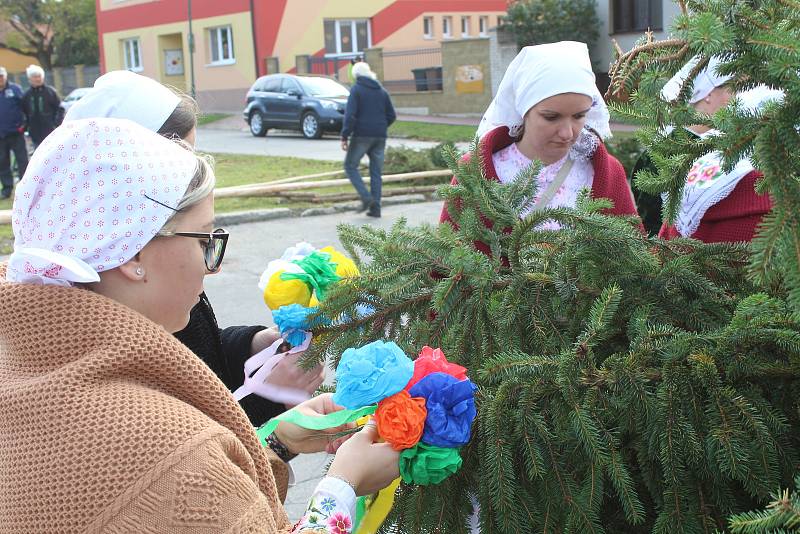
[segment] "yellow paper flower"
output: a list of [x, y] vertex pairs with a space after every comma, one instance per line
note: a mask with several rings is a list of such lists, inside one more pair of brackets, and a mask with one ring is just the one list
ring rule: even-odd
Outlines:
[[305, 307], [309, 307], [309, 302], [311, 298], [311, 290], [306, 283], [299, 280], [283, 280], [279, 277], [285, 270], [279, 270], [271, 275], [265, 288], [263, 293], [264, 301], [271, 310], [275, 310], [285, 305], [294, 304], [299, 304]]
[[320, 301], [317, 299], [316, 294], [312, 294], [309, 301], [308, 306], [309, 307], [317, 307], [320, 305]]
[[335, 250], [332, 246], [324, 247], [319, 251], [331, 255], [330, 262], [336, 264], [336, 273], [339, 277], [344, 278], [355, 277], [360, 275], [360, 271], [352, 260], [343, 254]]

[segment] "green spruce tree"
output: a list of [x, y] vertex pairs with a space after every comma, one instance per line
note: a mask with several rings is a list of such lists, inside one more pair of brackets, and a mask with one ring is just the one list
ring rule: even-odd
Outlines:
[[[451, 149], [445, 155], [460, 184], [441, 189], [459, 229], [447, 225], [410, 227], [402, 219], [390, 229], [340, 227], [341, 241], [361, 266], [362, 276], [332, 290], [321, 308], [326, 316], [352, 318], [316, 329], [318, 343], [309, 358], [337, 357], [345, 348], [391, 338], [413, 356], [424, 344], [441, 347], [450, 359], [467, 367], [478, 387], [478, 414], [471, 443], [462, 449], [463, 469], [440, 485], [425, 487], [402, 485], [384, 532], [462, 534], [477, 498], [482, 532], [700, 533], [728, 529], [728, 516], [767, 505], [775, 488], [789, 486], [800, 461], [800, 251], [799, 139], [795, 125], [800, 117], [800, 4], [791, 0], [711, 0], [688, 3], [674, 30], [677, 37], [664, 43], [648, 42], [621, 58], [614, 71], [615, 93], [631, 100], [616, 109], [643, 122], [642, 139], [650, 148], [660, 173], [639, 177], [642, 188], [679, 198], [688, 167], [697, 156], [712, 149], [722, 150], [730, 164], [749, 153], [766, 175], [762, 185], [775, 198], [775, 210], [755, 245], [704, 244], [688, 239], [664, 242], [642, 236], [636, 220], [603, 215], [610, 202], [582, 196], [576, 209], [547, 209], [519, 218], [531, 206], [538, 167], [527, 170], [509, 187], [483, 178], [477, 146], [467, 164]], [[786, 100], [753, 117], [735, 106], [710, 118], [697, 115], [685, 102], [668, 106], [659, 100], [657, 89], [695, 53], [704, 58], [723, 53], [739, 88], [764, 83], [786, 90]], [[663, 126], [696, 124], [706, 121], [727, 135], [699, 142], [678, 136], [668, 140], [661, 134]], [[474, 240], [490, 245], [491, 257], [474, 250]], [[540, 229], [547, 220], [561, 224], [560, 232]], [[666, 215], [673, 215], [678, 205], [669, 201]], [[358, 315], [365, 304], [374, 311]]]

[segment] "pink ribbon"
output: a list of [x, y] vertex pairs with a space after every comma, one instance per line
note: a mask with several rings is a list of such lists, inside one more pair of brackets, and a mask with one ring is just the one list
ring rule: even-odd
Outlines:
[[276, 354], [278, 349], [285, 341], [281, 338], [275, 341], [272, 345], [249, 358], [244, 365], [244, 384], [232, 393], [234, 398], [239, 401], [249, 395], [254, 394], [272, 401], [285, 404], [299, 404], [310, 398], [310, 394], [303, 390], [274, 385], [266, 382], [268, 378], [279, 361], [288, 355], [304, 351], [309, 347], [313, 335], [308, 331], [302, 344], [292, 348], [287, 352]]

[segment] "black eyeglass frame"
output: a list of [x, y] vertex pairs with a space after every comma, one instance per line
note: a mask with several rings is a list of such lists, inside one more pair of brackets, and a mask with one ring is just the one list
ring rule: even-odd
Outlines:
[[[218, 228], [209, 233], [201, 232], [159, 232], [156, 236], [163, 237], [183, 237], [199, 239], [201, 240], [205, 239], [208, 240], [204, 244], [204, 260], [208, 273], [214, 273], [218, 271], [220, 267], [225, 254], [228, 239], [230, 234], [222, 228]], [[209, 250], [215, 250], [214, 243], [215, 240], [222, 240], [222, 247], [216, 260], [209, 258]], [[210, 265], [213, 260], [214, 264]]]

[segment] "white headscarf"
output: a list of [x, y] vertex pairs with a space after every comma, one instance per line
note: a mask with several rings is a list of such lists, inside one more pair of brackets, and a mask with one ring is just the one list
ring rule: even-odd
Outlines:
[[131, 259], [159, 232], [183, 197], [197, 167], [197, 157], [183, 147], [128, 120], [116, 119], [87, 119], [67, 122], [52, 132], [37, 149], [16, 189], [12, 213], [12, 224], [15, 240], [5, 279], [12, 282], [60, 285], [100, 281], [97, 273], [118, 267]]
[[70, 107], [66, 114], [64, 122], [90, 118], [109, 117], [131, 120], [154, 132], [158, 131], [180, 103], [179, 97], [172, 91], [153, 79], [124, 70], [110, 72], [97, 79], [92, 90]]
[[611, 133], [609, 125], [610, 116], [602, 96], [596, 86], [587, 45], [581, 42], [564, 41], [560, 42], [524, 47], [510, 64], [501, 81], [496, 95], [486, 111], [478, 128], [479, 137], [500, 126], [507, 126], [512, 136], [517, 135], [523, 125], [525, 114], [534, 106], [546, 98], [565, 93], [583, 94], [592, 98], [592, 107], [587, 115], [586, 126], [592, 128], [603, 138], [610, 137]]
[[[689, 99], [689, 103], [694, 104], [707, 97], [714, 89], [723, 85], [733, 77], [729, 75], [719, 75], [716, 68], [721, 64], [721, 60], [716, 57], [711, 57], [706, 68], [701, 71], [696, 77], [694, 81], [691, 94]], [[692, 70], [697, 64], [699, 60], [699, 56], [695, 56], [674, 75], [665, 85], [661, 93], [663, 99], [669, 102], [674, 101], [678, 96], [682, 85]]]

